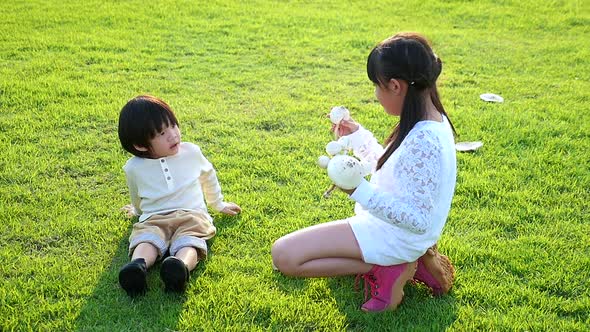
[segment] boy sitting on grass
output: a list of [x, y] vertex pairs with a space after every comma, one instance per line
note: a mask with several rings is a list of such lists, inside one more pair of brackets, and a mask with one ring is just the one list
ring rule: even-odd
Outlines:
[[119, 273], [119, 283], [129, 296], [142, 295], [147, 289], [147, 269], [168, 252], [170, 256], [163, 260], [160, 273], [166, 291], [183, 292], [190, 277], [188, 273], [195, 268], [199, 260], [207, 257], [207, 240], [213, 237], [217, 231], [208, 212], [205, 201], [216, 211], [229, 215], [235, 215], [242, 211], [239, 206], [230, 202], [224, 202], [215, 170], [210, 162], [206, 159], [197, 145], [182, 141], [177, 119], [168, 104], [156, 97], [144, 95], [132, 99], [122, 108], [119, 118], [118, 132], [120, 141], [124, 149], [134, 155], [123, 167], [131, 197], [131, 204], [123, 208], [130, 216], [139, 215], [139, 222], [134, 225], [129, 240], [129, 253], [132, 260], [122, 267]]

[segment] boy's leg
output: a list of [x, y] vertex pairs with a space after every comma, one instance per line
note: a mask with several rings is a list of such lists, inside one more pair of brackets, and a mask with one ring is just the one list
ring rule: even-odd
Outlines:
[[191, 271], [197, 266], [198, 260], [198, 252], [196, 248], [192, 247], [183, 247], [174, 255], [183, 262], [187, 267], [189, 271]]
[[187, 282], [189, 281], [189, 274], [196, 266], [198, 262], [198, 253], [196, 248], [192, 247], [183, 247], [172, 256], [168, 257], [163, 261], [160, 273], [162, 279], [165, 285], [165, 290], [168, 291], [181, 292], [185, 290]]
[[189, 273], [197, 266], [198, 260], [206, 258], [207, 250], [206, 240], [214, 236], [216, 230], [207, 214], [199, 212], [194, 212], [182, 211], [175, 214], [174, 224], [171, 228], [175, 230], [170, 240], [170, 256], [163, 261], [161, 269], [161, 277], [165, 284], [166, 290], [179, 292], [184, 291], [189, 279]]
[[147, 269], [152, 266], [158, 257], [159, 253], [158, 249], [150, 243], [145, 242], [139, 244], [134, 250], [132, 256], [132, 260], [143, 258], [145, 261]]
[[363, 262], [362, 254], [351, 227], [347, 221], [340, 220], [317, 225], [302, 229], [287, 235], [279, 239], [273, 244], [272, 253], [273, 263], [283, 274], [301, 277], [322, 277], [361, 274], [369, 272], [374, 265]]
[[162, 263], [160, 272], [160, 276], [164, 283], [166, 291], [179, 292], [183, 292], [186, 288], [190, 275], [190, 271], [195, 268], [198, 262], [198, 257], [197, 250], [192, 247], [184, 247], [177, 252], [172, 256], [167, 257]]
[[131, 262], [128, 263], [122, 267], [119, 273], [119, 282], [122, 288], [126, 291], [129, 296], [135, 296], [143, 294], [147, 289], [147, 270], [154, 262], [158, 256], [158, 249], [150, 243], [145, 242], [140, 244], [134, 249]]

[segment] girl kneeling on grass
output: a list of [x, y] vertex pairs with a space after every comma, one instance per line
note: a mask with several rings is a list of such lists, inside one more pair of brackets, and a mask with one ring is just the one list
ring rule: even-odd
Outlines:
[[339, 126], [339, 135], [348, 135], [356, 157], [371, 161], [374, 165], [370, 183], [365, 180], [355, 189], [344, 191], [356, 202], [355, 215], [347, 219], [312, 226], [287, 235], [277, 240], [272, 247], [273, 264], [285, 275], [304, 277], [321, 277], [360, 274], [371, 289], [371, 298], [361, 306], [364, 311], [394, 310], [403, 298], [403, 286], [411, 279], [424, 283], [437, 295], [448, 292], [453, 282], [454, 270], [448, 258], [438, 253], [436, 246], [449, 212], [456, 182], [456, 160], [454, 144], [454, 129], [440, 101], [436, 81], [442, 69], [442, 62], [433, 52], [427, 40], [420, 35], [412, 33], [400, 33], [382, 42], [371, 51], [367, 64], [368, 77], [375, 85], [375, 95], [387, 114], [400, 117], [399, 122], [385, 142], [387, 147], [381, 146], [370, 132], [352, 120], [343, 120]]
[[240, 207], [234, 203], [224, 202], [215, 170], [210, 162], [206, 159], [197, 145], [182, 141], [177, 119], [171, 109], [164, 101], [152, 96], [138, 96], [127, 103], [120, 112], [118, 132], [120, 141], [124, 149], [135, 156], [127, 161], [124, 167], [132, 204], [125, 207], [130, 216], [139, 214], [139, 222], [134, 225], [130, 238], [129, 253], [133, 259], [120, 269], [119, 276], [119, 283], [129, 296], [139, 295], [147, 290], [147, 269], [168, 252], [171, 255], [162, 261], [160, 275], [167, 291], [183, 292], [189, 279], [189, 272], [195, 268], [199, 260], [206, 258], [207, 250], [206, 241], [215, 235], [216, 229], [208, 212], [205, 201], [216, 211], [229, 215], [235, 215], [241, 211]]

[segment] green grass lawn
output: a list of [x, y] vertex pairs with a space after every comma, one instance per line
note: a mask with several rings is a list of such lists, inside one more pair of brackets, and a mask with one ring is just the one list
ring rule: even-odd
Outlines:
[[[6, 1], [0, 5], [0, 330], [163, 331], [271, 330], [432, 331], [443, 330], [590, 331], [590, 39], [590, 1], [278, 1]], [[459, 133], [458, 141], [482, 140], [486, 145], [475, 153], [458, 155], [458, 183], [450, 216], [439, 246], [456, 264], [456, 284], [448, 296], [432, 299], [423, 287], [407, 285], [404, 302], [395, 313], [365, 314], [358, 311], [364, 294], [354, 290], [354, 278], [289, 279], [271, 270], [270, 246], [276, 238], [299, 228], [351, 215], [353, 203], [341, 192], [326, 200], [321, 197], [330, 180], [315, 164], [331, 137], [325, 115], [333, 105], [347, 105], [355, 118], [383, 139], [395, 124], [381, 110], [365, 71], [366, 58], [372, 46], [397, 31], [418, 31], [428, 36], [444, 63], [440, 86], [443, 101]], [[236, 218], [214, 214], [219, 234], [210, 242], [211, 256], [193, 272], [188, 290], [183, 296], [164, 294], [156, 265], [149, 275], [149, 294], [131, 301], [117, 285], [118, 269], [128, 260], [126, 250], [131, 223], [118, 209], [129, 202], [122, 166], [129, 156], [120, 147], [116, 132], [118, 112], [128, 99], [145, 92], [162, 98], [173, 107], [181, 123], [184, 139], [198, 144], [217, 169], [226, 199], [242, 205], [243, 213]], [[484, 103], [478, 96], [488, 91], [504, 96], [503, 104]]]

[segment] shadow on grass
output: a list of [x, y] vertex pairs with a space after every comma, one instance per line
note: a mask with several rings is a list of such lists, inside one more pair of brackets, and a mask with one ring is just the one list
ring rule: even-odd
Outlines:
[[395, 311], [380, 313], [366, 313], [361, 311], [360, 307], [364, 301], [364, 291], [361, 279], [356, 289], [354, 277], [328, 278], [328, 285], [340, 310], [347, 318], [347, 331], [376, 331], [380, 330], [399, 331], [444, 331], [456, 320], [457, 304], [452, 292], [444, 297], [433, 298], [424, 286], [408, 283], [404, 289], [405, 295], [402, 302]]
[[305, 288], [309, 286], [309, 280], [311, 280], [307, 278], [289, 277], [284, 275], [278, 271], [273, 271], [272, 276], [271, 276], [274, 281], [274, 286], [281, 292], [285, 294], [300, 294]]
[[[206, 266], [205, 262], [200, 262], [195, 270], [191, 271], [191, 278], [185, 294], [172, 294], [164, 292], [163, 283], [159, 278], [160, 261], [148, 270], [148, 292], [143, 296], [130, 299], [120, 287], [118, 281], [119, 268], [129, 261], [128, 254], [128, 240], [127, 236], [120, 240], [117, 250], [110, 264], [105, 270], [98, 281], [93, 293], [88, 298], [75, 322], [75, 329], [81, 331], [125, 331], [129, 330], [146, 331], [155, 331], [174, 330], [180, 318], [186, 298], [192, 294], [194, 283]], [[126, 235], [131, 234], [131, 222]]]
[[[403, 301], [396, 310], [380, 313], [364, 313], [360, 308], [364, 300], [364, 292], [361, 281], [355, 289], [355, 276], [314, 279], [284, 277], [278, 272], [273, 275], [275, 285], [283, 294], [290, 294], [298, 299], [298, 303], [303, 304], [305, 308], [314, 308], [327, 311], [322, 314], [308, 312], [306, 317], [300, 316], [296, 319], [290, 316], [283, 316], [278, 320], [285, 326], [297, 326], [296, 330], [328, 330], [365, 331], [446, 331], [457, 318], [457, 302], [452, 293], [435, 299], [424, 286], [409, 284], [404, 288], [405, 294]], [[344, 317], [343, 325], [338, 328], [329, 328], [323, 321], [312, 321], [307, 316], [318, 318], [330, 319], [334, 322], [340, 322], [333, 317]], [[298, 310], [290, 304], [280, 304], [296, 312]], [[329, 308], [333, 303], [337, 312], [331, 313]], [[281, 328], [272, 324], [269, 326]]]

